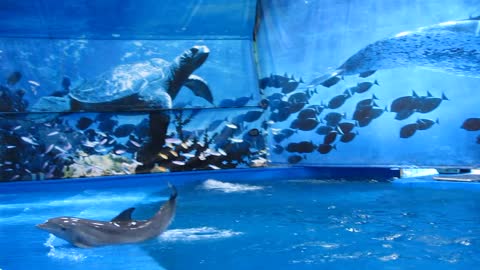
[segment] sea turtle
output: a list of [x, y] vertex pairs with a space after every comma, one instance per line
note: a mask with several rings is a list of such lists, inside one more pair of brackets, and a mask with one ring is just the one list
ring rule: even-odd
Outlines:
[[172, 101], [177, 95], [183, 85], [192, 90], [195, 95], [203, 98], [213, 104], [213, 97], [207, 84], [201, 77], [191, 74], [206, 61], [209, 53], [208, 46], [193, 46], [177, 57], [171, 63], [159, 58], [155, 58], [139, 63], [119, 65], [113, 69], [102, 74], [92, 80], [86, 80], [79, 86], [71, 90], [69, 94], [63, 97], [45, 97], [32, 107], [32, 111], [114, 111], [164, 109], [172, 108]]

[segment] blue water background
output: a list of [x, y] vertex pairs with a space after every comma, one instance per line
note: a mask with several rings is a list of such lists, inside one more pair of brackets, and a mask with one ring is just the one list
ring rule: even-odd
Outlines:
[[83, 269], [91, 267], [114, 269], [194, 269], [234, 269], [257, 268], [286, 269], [351, 269], [355, 268], [382, 269], [473, 269], [478, 265], [479, 239], [478, 222], [479, 198], [477, 189], [466, 190], [425, 188], [404, 188], [390, 183], [371, 181], [360, 182], [320, 180], [238, 181], [231, 183], [217, 178], [213, 182], [206, 179], [179, 186], [179, 198], [176, 218], [167, 232], [160, 238], [136, 245], [126, 245], [89, 249], [75, 248], [35, 228], [33, 225], [53, 216], [65, 215], [107, 220], [129, 206], [137, 207], [133, 218], [143, 219], [151, 216], [168, 194], [163, 183], [155, 187], [151, 181], [144, 186], [98, 186], [90, 184], [76, 190], [56, 188], [54, 183], [48, 185], [52, 191], [22, 192], [19, 185], [18, 193], [8, 192], [1, 195], [0, 238], [3, 244], [0, 259], [1, 269], [29, 269], [33, 267], [55, 269]]

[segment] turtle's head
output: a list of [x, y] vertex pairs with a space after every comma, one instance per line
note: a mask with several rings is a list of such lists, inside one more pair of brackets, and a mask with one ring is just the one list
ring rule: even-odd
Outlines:
[[178, 57], [177, 62], [182, 68], [183, 69], [188, 69], [192, 72], [203, 64], [206, 60], [210, 52], [207, 46], [201, 45], [203, 46], [196, 45], [185, 51]]

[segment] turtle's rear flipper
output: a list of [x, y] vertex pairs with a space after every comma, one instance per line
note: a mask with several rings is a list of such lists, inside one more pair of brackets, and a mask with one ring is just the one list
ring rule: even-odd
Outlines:
[[204, 99], [213, 104], [213, 97], [209, 87], [207, 83], [203, 79], [198, 76], [194, 75], [190, 75], [186, 82], [185, 81], [184, 86], [188, 87], [196, 96], [204, 98]]

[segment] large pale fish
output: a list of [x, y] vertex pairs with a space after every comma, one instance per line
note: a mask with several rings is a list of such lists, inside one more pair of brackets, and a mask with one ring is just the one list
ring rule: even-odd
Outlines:
[[443, 22], [438, 24], [419, 28], [413, 31], [402, 32], [392, 37], [379, 40], [366, 46], [350, 57], [330, 75], [314, 79], [316, 85], [320, 84], [324, 81], [340, 75], [370, 75], [377, 70], [405, 67], [418, 67], [463, 76], [480, 78], [480, 18], [476, 17], [465, 20]]

